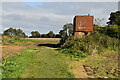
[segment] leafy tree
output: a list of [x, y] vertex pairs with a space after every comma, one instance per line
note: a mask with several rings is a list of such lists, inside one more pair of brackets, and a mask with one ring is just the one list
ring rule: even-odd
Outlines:
[[94, 32], [94, 33], [98, 33], [107, 35], [111, 37], [120, 38], [120, 30], [119, 32], [120, 26], [116, 25], [108, 25], [105, 27], [97, 28]]
[[12, 35], [10, 36], [14, 35], [13, 36], [15, 35], [14, 30], [13, 28], [8, 28], [10, 29], [5, 30], [3, 34], [6, 35], [10, 35], [8, 36]]
[[61, 38], [60, 34], [55, 34], [55, 38]]
[[73, 34], [73, 24], [71, 23], [67, 24], [66, 23], [63, 27], [63, 29], [66, 33], [67, 36], [72, 36]]
[[17, 29], [16, 31], [15, 29], [16, 35], [17, 36], [21, 37], [25, 36], [25, 35], [21, 29]]
[[39, 32], [37, 31], [32, 31], [31, 34], [32, 36], [30, 37], [35, 38], [40, 38], [41, 36]]
[[120, 11], [115, 11], [117, 12], [112, 12], [110, 15], [109, 19], [110, 21], [106, 23], [109, 25], [116, 25], [120, 26]]
[[46, 35], [50, 38], [54, 38], [55, 36], [56, 35], [52, 32], [54, 31], [51, 31]]
[[61, 38], [67, 37], [66, 36], [66, 31], [64, 30], [60, 30], [60, 32], [59, 33]]
[[41, 37], [44, 38], [48, 38], [47, 34], [42, 34]]
[[66, 40], [68, 37], [73, 35], [73, 24], [71, 23], [67, 24], [66, 23], [63, 27], [63, 30], [60, 30], [59, 35], [60, 33], [61, 39], [60, 44], [63, 44]]
[[26, 37], [26, 34], [20, 29], [16, 29], [10, 28], [6, 30], [2, 33], [5, 35], [12, 36], [22, 37]]

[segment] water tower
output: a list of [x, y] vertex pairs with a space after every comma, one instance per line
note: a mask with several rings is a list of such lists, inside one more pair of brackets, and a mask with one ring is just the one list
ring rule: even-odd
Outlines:
[[88, 35], [93, 32], [93, 18], [95, 17], [88, 15], [84, 16], [75, 16], [74, 19], [74, 38], [77, 38], [81, 36], [85, 36]]

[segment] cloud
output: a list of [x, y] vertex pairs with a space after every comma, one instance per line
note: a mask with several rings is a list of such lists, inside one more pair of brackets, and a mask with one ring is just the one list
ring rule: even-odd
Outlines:
[[118, 7], [119, 12], [120, 10], [120, 2], [119, 0]]
[[[56, 33], [58, 33], [64, 24], [68, 23], [72, 23], [73, 21], [73, 17], [76, 15], [84, 15], [91, 14], [95, 16], [95, 18], [99, 18], [97, 17], [104, 18], [108, 18], [111, 12], [112, 11], [116, 11], [117, 9], [117, 3], [109, 2], [100, 2], [102, 3], [96, 2], [62, 2], [44, 2], [39, 4], [35, 4], [28, 2], [30, 3], [24, 2], [4, 2], [6, 3], [2, 3], [2, 10], [3, 16], [2, 14], [3, 24], [2, 26], [3, 30], [4, 30], [10, 27], [16, 28], [20, 28], [23, 29], [29, 36], [31, 31], [36, 30], [40, 32], [41, 33], [46, 33], [51, 30], [52, 30]], [[106, 22], [102, 23], [105, 24]], [[107, 19], [106, 20], [107, 22]]]

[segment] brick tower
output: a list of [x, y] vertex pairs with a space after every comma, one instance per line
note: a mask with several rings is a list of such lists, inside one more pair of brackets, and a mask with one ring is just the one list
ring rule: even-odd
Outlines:
[[[93, 16], [86, 15], [88, 16], [75, 16], [74, 19], [74, 38], [77, 38], [81, 36], [85, 36], [88, 35], [93, 32]], [[86, 35], [86, 33], [87, 33], [87, 34]]]

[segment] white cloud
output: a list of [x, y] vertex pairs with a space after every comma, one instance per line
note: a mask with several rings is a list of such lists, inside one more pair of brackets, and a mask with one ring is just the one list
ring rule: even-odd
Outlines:
[[120, 2], [119, 0], [118, 7], [119, 12], [120, 10]]

